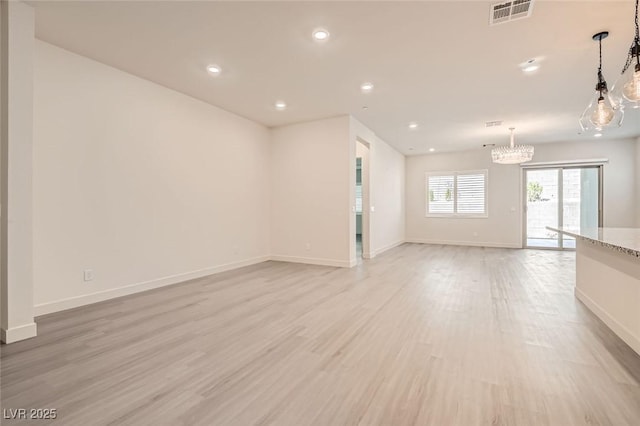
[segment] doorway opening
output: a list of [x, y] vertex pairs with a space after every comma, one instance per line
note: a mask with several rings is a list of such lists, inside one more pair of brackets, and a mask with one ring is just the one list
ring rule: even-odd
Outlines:
[[355, 191], [356, 197], [355, 203], [356, 227], [356, 232], [355, 236], [356, 244], [356, 255], [357, 259], [370, 258], [370, 227], [369, 206], [370, 202], [369, 177], [369, 145], [357, 139], [356, 144], [356, 187]]
[[547, 226], [579, 229], [596, 228], [602, 226], [602, 166], [559, 166], [546, 168], [524, 169], [524, 197], [525, 201], [524, 216], [524, 247], [531, 248], [565, 250], [574, 250], [576, 246], [575, 238], [549, 230]]

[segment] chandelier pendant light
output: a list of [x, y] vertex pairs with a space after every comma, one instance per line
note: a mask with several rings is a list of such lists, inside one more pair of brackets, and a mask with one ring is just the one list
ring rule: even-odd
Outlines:
[[640, 108], [640, 34], [638, 20], [638, 0], [635, 1], [635, 35], [620, 76], [618, 80], [615, 84], [612, 90], [613, 98], [615, 102], [620, 103], [620, 107]]
[[583, 113], [580, 119], [580, 125], [584, 131], [601, 131], [605, 128], [612, 127], [618, 127], [622, 124], [623, 116], [623, 111], [618, 102], [615, 102], [609, 92], [606, 82], [602, 73], [602, 40], [606, 38], [609, 34], [607, 31], [598, 33], [593, 36], [593, 40], [599, 42], [599, 65], [597, 75], [597, 82], [594, 97]]
[[514, 132], [515, 128], [509, 128], [511, 133], [510, 140], [510, 144], [507, 146], [502, 146], [491, 149], [493, 163], [506, 164], [518, 164], [530, 161], [533, 157], [534, 151], [534, 147], [529, 145], [515, 145], [514, 140]]

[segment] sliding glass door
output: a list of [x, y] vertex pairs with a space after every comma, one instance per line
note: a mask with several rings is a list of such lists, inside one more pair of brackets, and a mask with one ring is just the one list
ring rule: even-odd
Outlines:
[[574, 167], [567, 166], [563, 167], [525, 169], [524, 189], [526, 205], [525, 210], [525, 248], [575, 249], [575, 240], [571, 237], [561, 235], [546, 228], [548, 226], [562, 226], [577, 229], [595, 228], [601, 225], [601, 166]]

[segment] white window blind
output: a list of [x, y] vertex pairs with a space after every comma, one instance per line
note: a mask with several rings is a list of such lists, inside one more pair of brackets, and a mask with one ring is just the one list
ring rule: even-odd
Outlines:
[[428, 176], [428, 213], [433, 214], [454, 214], [454, 175], [443, 175], [441, 176]]
[[485, 214], [485, 174], [459, 174], [457, 177], [457, 212], [460, 214]]
[[478, 171], [444, 172], [426, 173], [426, 216], [437, 217], [487, 217], [487, 185], [488, 173], [486, 169]]

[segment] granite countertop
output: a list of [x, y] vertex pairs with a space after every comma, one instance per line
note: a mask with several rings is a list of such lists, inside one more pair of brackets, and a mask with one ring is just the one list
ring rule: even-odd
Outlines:
[[613, 249], [636, 257], [640, 257], [640, 228], [611, 228], [607, 227], [601, 228], [592, 228], [580, 229], [564, 227], [547, 227], [547, 229], [561, 233], [599, 245]]

